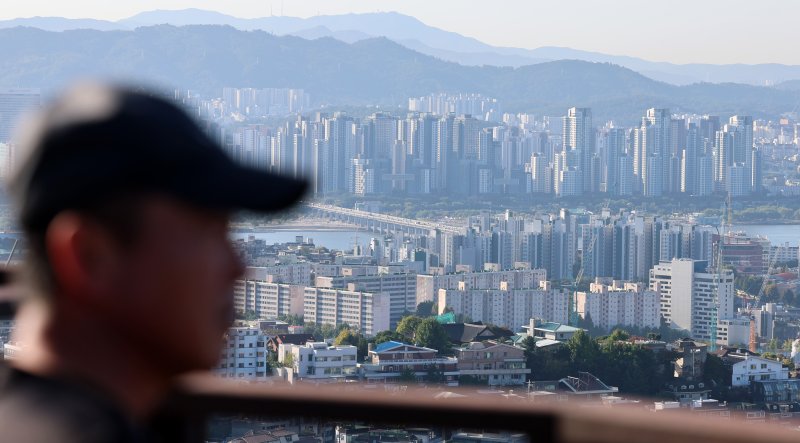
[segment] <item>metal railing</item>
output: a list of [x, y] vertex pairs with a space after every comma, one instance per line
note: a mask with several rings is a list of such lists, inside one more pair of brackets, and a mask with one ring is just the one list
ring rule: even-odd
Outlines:
[[160, 428], [159, 432], [177, 441], [204, 442], [207, 419], [222, 414], [237, 414], [276, 418], [302, 417], [333, 422], [364, 422], [390, 426], [425, 426], [455, 429], [477, 429], [520, 432], [525, 433], [531, 442], [596, 443], [627, 442], [636, 443], [701, 441], [707, 443], [797, 442], [800, 433], [771, 423], [759, 424], [733, 418], [728, 420], [677, 412], [658, 413], [637, 409], [610, 407], [589, 407], [576, 402], [559, 402], [542, 404], [496, 396], [478, 399], [470, 398], [435, 397], [430, 391], [415, 389], [383, 391], [344, 384], [329, 386], [274, 386], [262, 384], [245, 384], [217, 379], [207, 375], [194, 375], [181, 380], [166, 409], [170, 425]]

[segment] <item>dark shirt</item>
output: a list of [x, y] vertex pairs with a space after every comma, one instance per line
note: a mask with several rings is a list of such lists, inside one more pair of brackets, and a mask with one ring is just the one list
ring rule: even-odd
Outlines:
[[0, 364], [0, 441], [26, 442], [89, 442], [93, 443], [108, 442], [138, 442], [145, 441], [141, 430], [137, 428], [125, 417], [116, 404], [99, 391], [82, 384], [60, 379], [40, 377]]

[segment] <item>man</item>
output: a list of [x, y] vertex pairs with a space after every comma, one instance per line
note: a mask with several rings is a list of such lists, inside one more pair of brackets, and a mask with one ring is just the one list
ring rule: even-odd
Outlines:
[[74, 442], [141, 441], [149, 439], [146, 424], [176, 377], [185, 372], [213, 367], [219, 358], [223, 334], [232, 319], [232, 282], [244, 271], [228, 239], [228, 214], [234, 210], [276, 211], [287, 208], [303, 196], [305, 183], [236, 165], [183, 112], [170, 102], [128, 90], [98, 85], [74, 87], [45, 110], [22, 137], [20, 164], [9, 185], [29, 247], [24, 276], [25, 300], [17, 316], [18, 338], [25, 349], [0, 376], [0, 434], [3, 441], [51, 441]]

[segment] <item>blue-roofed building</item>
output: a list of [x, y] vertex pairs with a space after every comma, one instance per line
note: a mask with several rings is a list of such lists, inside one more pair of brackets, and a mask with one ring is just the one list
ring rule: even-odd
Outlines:
[[438, 356], [438, 351], [434, 349], [392, 341], [388, 341], [377, 345], [369, 351], [367, 362], [360, 365], [360, 374], [366, 381], [374, 383], [396, 383], [412, 374], [415, 379], [420, 382], [429, 381], [454, 386], [458, 386], [458, 359], [451, 357], [444, 357]]

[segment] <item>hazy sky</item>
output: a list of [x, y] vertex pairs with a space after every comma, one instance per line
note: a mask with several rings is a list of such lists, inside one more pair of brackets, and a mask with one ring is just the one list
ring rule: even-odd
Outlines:
[[51, 0], [1, 0], [0, 19], [36, 16], [55, 16], [115, 20], [153, 9], [179, 9], [192, 7], [213, 10], [240, 17], [258, 17], [276, 14], [305, 17], [321, 14], [337, 14], [355, 12], [396, 11], [416, 17], [427, 24], [472, 37], [493, 45], [533, 48], [544, 46], [561, 46], [620, 55], [629, 55], [656, 61], [719, 63], [769, 63], [800, 64], [800, 52], [797, 47], [800, 36], [800, 1], [790, 0], [469, 0], [161, 0], [118, 1], [114, 0], [75, 0], [55, 2]]

